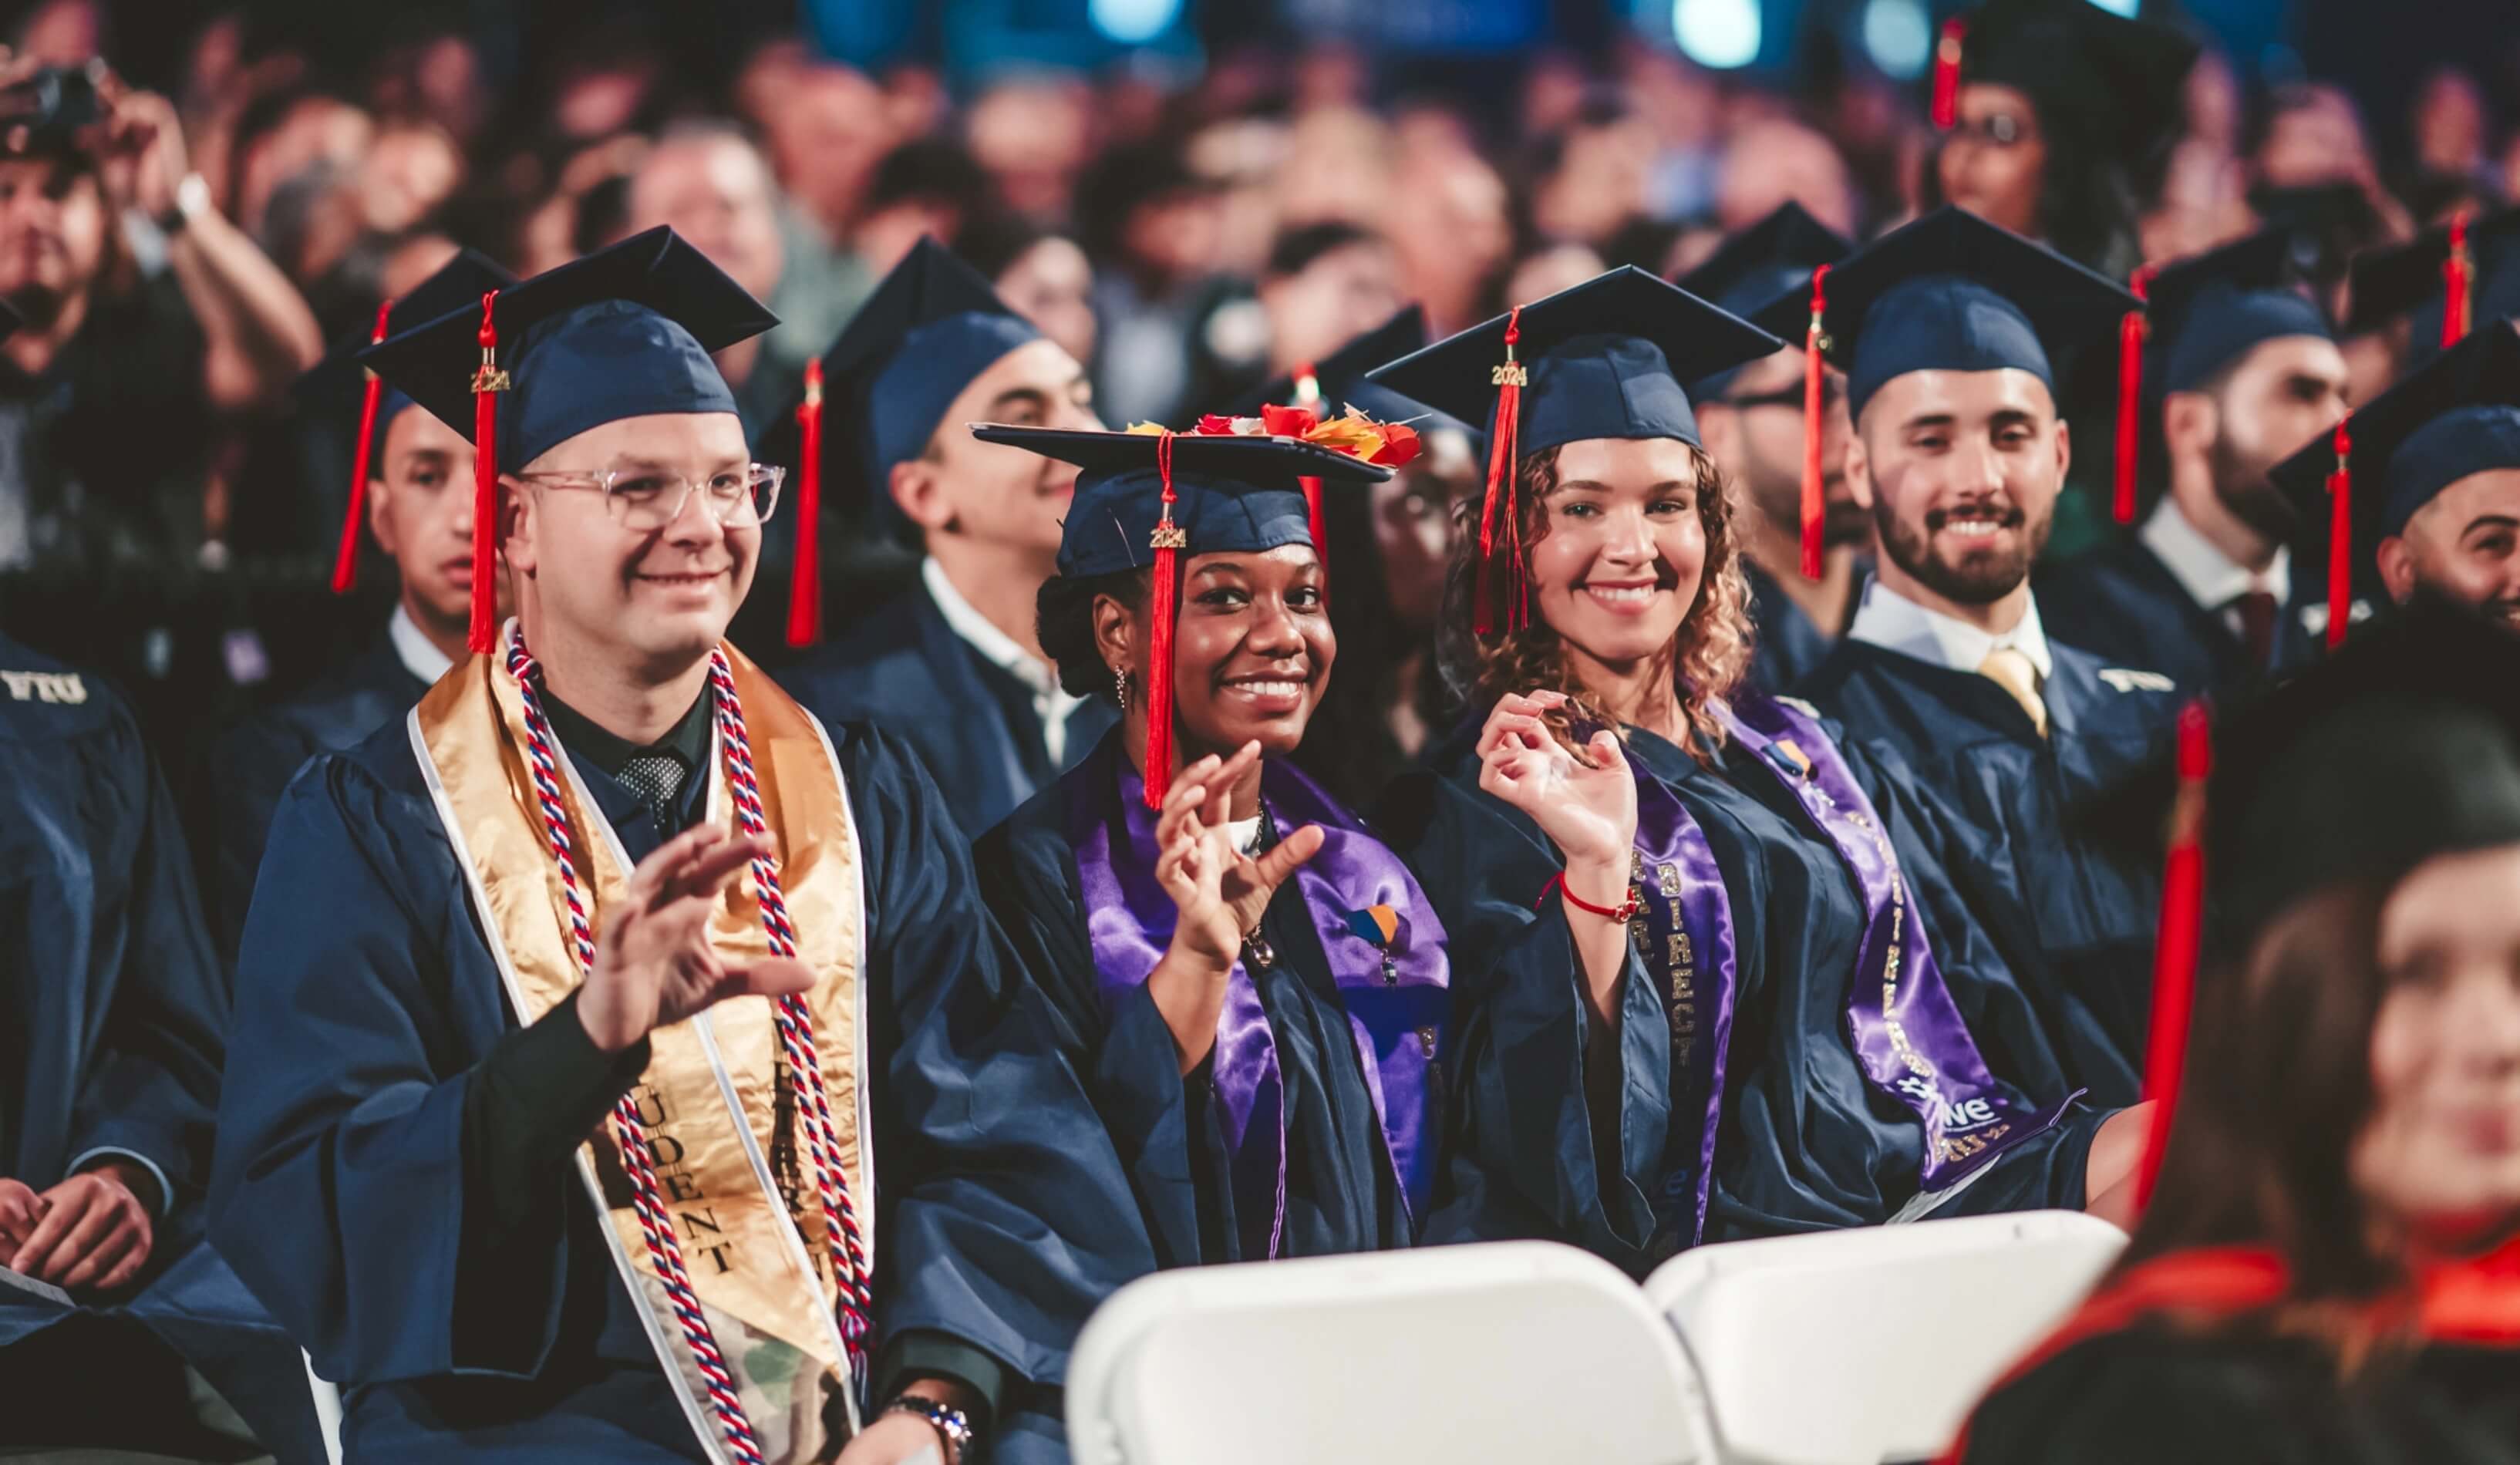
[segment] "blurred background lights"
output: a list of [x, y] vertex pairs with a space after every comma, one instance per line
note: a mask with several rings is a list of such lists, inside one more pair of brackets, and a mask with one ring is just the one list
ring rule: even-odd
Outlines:
[[1694, 62], [1709, 68], [1729, 69], [1745, 66], [1756, 60], [1762, 44], [1762, 20], [1757, 0], [1676, 0], [1672, 14], [1673, 33], [1680, 48]]

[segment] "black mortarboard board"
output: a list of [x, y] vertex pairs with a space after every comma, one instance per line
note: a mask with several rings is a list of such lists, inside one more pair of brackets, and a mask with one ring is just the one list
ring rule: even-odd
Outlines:
[[[780, 418], [761, 450], [766, 458], [792, 465], [796, 474], [795, 557], [791, 572], [788, 639], [790, 645], [810, 644], [821, 638], [820, 529], [825, 498], [861, 507], [854, 520], [904, 541], [912, 528], [889, 491], [892, 468], [925, 452], [955, 399], [979, 376], [1018, 347], [1043, 338], [1037, 328], [1002, 300], [987, 278], [933, 239], [922, 237], [853, 315], [835, 340], [808, 370], [804, 400]], [[808, 435], [819, 450], [805, 461]]]
[[2456, 236], [2464, 235], [2467, 327], [2520, 315], [2520, 207], [2467, 220], [2437, 225], [2406, 244], [2365, 251], [2351, 262], [2347, 330], [2356, 333], [2378, 330], [2400, 316], [2410, 318], [2409, 364], [2419, 367], [2442, 352], [2449, 301], [2448, 271]]
[[2305, 276], [2324, 287], [2343, 277], [2347, 260], [2385, 236], [2388, 226], [2362, 186], [2346, 180], [2316, 184], [2279, 187], [2260, 184], [2250, 190], [2247, 200], [2263, 228], [2284, 232], [2293, 240], [2297, 260]]
[[2193, 388], [2256, 346], [2270, 339], [2300, 335], [2329, 338], [2332, 333], [2323, 311], [2306, 294], [2292, 235], [2271, 228], [2162, 268], [2150, 281], [2146, 308], [2159, 391], [2182, 391]]
[[[1787, 294], [1807, 294], [1812, 273], [1817, 266], [1836, 264], [1854, 247], [1851, 241], [1816, 219], [1798, 203], [1789, 200], [1759, 221], [1726, 239], [1710, 256], [1675, 281], [1676, 286], [1746, 320]], [[1738, 366], [1705, 375], [1687, 384], [1691, 402], [1702, 403], [1725, 392], [1738, 373]]]
[[[1849, 411], [1859, 418], [1871, 395], [1895, 377], [1921, 370], [1989, 371], [2012, 367], [2030, 372], [2055, 390], [2057, 368], [2085, 343], [2114, 332], [2121, 319], [2142, 302], [2098, 273], [1961, 209], [1947, 205], [1872, 243], [1833, 267], [1826, 275], [1822, 328], [1828, 339], [1827, 358], [1848, 372]], [[1758, 323], [1772, 330], [1801, 332], [1812, 312], [1808, 298], [1788, 295], [1758, 314]]]
[[[2332, 478], [2337, 466], [2335, 434], [2324, 434], [2274, 467], [2272, 476], [2296, 510], [2304, 548], [2325, 552], [2333, 587], [2341, 580], [2377, 594], [2376, 548], [2443, 489], [2472, 473], [2520, 466], [2520, 332], [2505, 321], [2487, 324], [2351, 416], [2337, 429], [2347, 440], [2345, 495], [2351, 534], [2340, 541], [2333, 531]], [[2347, 606], [2330, 604], [2331, 625], [2342, 626]]]
[[2179, 127], [2183, 81], [2199, 51], [2198, 43], [2168, 26], [2118, 16], [2087, 0], [1992, 0], [1962, 18], [1958, 80], [2014, 86], [2031, 97], [2047, 129], [2088, 129], [2118, 157], [2133, 166], [2164, 148]]
[[1080, 472], [1063, 529], [1057, 569], [1062, 578], [1081, 579], [1151, 567], [1157, 626], [1150, 650], [1146, 781], [1148, 806], [1160, 808], [1170, 777], [1173, 698], [1169, 661], [1153, 652], [1170, 645], [1179, 556], [1262, 552], [1314, 541], [1303, 479], [1353, 485], [1383, 481], [1392, 470], [1331, 449], [1286, 437], [1086, 431], [975, 424], [971, 431], [983, 441], [1018, 447], [1079, 466]]
[[[670, 229], [660, 226], [513, 286], [368, 347], [360, 360], [476, 444], [475, 562], [487, 566], [495, 556], [496, 474], [516, 471], [571, 437], [612, 422], [649, 415], [738, 413], [733, 394], [709, 355], [773, 328], [778, 318]], [[472, 645], [482, 652], [491, 648], [492, 575], [475, 570]], [[481, 442], [475, 406], [493, 414], [492, 441]], [[475, 379], [499, 383], [476, 394]]]
[[[362, 373], [359, 361], [367, 346], [469, 305], [475, 307], [484, 293], [514, 285], [516, 276], [486, 256], [467, 246], [403, 296], [381, 302], [372, 331], [343, 336], [332, 346], [323, 360], [299, 377], [292, 390], [302, 411], [327, 411], [335, 400], [347, 401], [351, 384]], [[394, 419], [415, 401], [369, 372], [354, 447], [348, 507], [340, 534], [332, 590], [343, 595], [355, 588], [357, 556], [363, 536], [367, 480], [373, 472], [375, 445], [382, 440]]]
[[1495, 535], [1500, 512], [1509, 526], [1517, 514], [1512, 484], [1517, 459], [1576, 440], [1671, 438], [1702, 448], [1692, 409], [1682, 383], [1768, 355], [1783, 346], [1781, 339], [1648, 272], [1627, 265], [1448, 337], [1369, 373], [1372, 379], [1463, 421], [1487, 422], [1491, 448], [1476, 596], [1478, 634], [1491, 634], [1500, 592], [1508, 600], [1508, 630], [1518, 625], [1528, 606], [1515, 534]]

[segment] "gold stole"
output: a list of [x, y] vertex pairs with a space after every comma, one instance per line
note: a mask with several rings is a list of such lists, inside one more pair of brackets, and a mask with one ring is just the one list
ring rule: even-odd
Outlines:
[[[804, 1135], [779, 1082], [778, 1042], [769, 1001], [745, 997], [652, 1035], [652, 1057], [633, 1093], [688, 1271], [767, 1460], [805, 1461], [830, 1456], [822, 1411], [831, 1391], [853, 1400], [835, 1318], [837, 1288]], [[476, 656], [437, 684], [410, 715], [413, 743], [521, 1024], [533, 1022], [581, 984], [559, 872], [538, 809], [519, 688], [499, 655]], [[870, 1271], [874, 1268], [873, 1186], [866, 1095], [861, 1084], [863, 914], [860, 853], [842, 777], [822, 728], [733, 647], [727, 647], [801, 958], [821, 976], [805, 998]], [[646, 1310], [651, 1339], [711, 1458], [725, 1458], [725, 1441], [681, 1327], [652, 1267], [608, 1123], [578, 1151], [580, 1173], [608, 1221], [614, 1265]], [[624, 892], [628, 869], [608, 822], [587, 797], [564, 751], [556, 748], [576, 868], [596, 930]], [[734, 882], [711, 920], [711, 943], [733, 962], [760, 961], [770, 951], [748, 875]], [[722, 748], [713, 736], [705, 818], [730, 823]]]

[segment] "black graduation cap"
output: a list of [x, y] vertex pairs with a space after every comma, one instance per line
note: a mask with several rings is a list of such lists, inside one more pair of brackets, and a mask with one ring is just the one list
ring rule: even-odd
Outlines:
[[[2382, 540], [2402, 532], [2409, 518], [2443, 489], [2473, 473], [2520, 466], [2520, 329], [2497, 320], [2475, 332], [2272, 469], [2274, 479], [2294, 507], [2307, 545], [2324, 544], [2330, 568], [2330, 644], [2340, 640], [2355, 583], [2375, 594], [2377, 547]], [[2343, 473], [2339, 473], [2339, 444], [2344, 445]], [[2349, 525], [2346, 534], [2336, 533], [2340, 518]]]
[[[1836, 264], [1854, 247], [1851, 241], [1816, 219], [1797, 202], [1787, 200], [1764, 218], [1725, 240], [1712, 255], [1675, 281], [1678, 287], [1746, 319], [1790, 293], [1799, 297], [1808, 292], [1812, 272], [1819, 266]], [[1696, 403], [1721, 395], [1738, 373], [1738, 367], [1706, 375], [1688, 384], [1688, 395]]]
[[[302, 405], [311, 406], [328, 398], [362, 370], [358, 362], [366, 347], [404, 331], [470, 306], [476, 308], [482, 295], [515, 284], [516, 276], [486, 256], [467, 246], [405, 295], [380, 302], [374, 328], [368, 334], [346, 336], [335, 344], [319, 364], [301, 376], [293, 390]], [[385, 386], [374, 372], [365, 372], [366, 383], [355, 447], [348, 506], [340, 534], [332, 588], [334, 594], [346, 594], [355, 588], [357, 560], [364, 530], [366, 490], [376, 442], [382, 440], [395, 417], [416, 403], [401, 390]]]
[[[649, 415], [737, 413], [736, 403], [709, 354], [774, 328], [778, 318], [669, 228], [661, 226], [511, 287], [368, 347], [359, 359], [475, 444], [475, 563], [494, 563], [498, 473], [518, 470], [560, 443], [611, 422]], [[493, 575], [474, 574], [471, 645], [478, 652], [492, 649]]]
[[[2471, 219], [2462, 216], [2427, 230], [2407, 244], [2365, 251], [2351, 263], [2348, 331], [2357, 333], [2381, 329], [2403, 315], [2411, 319], [2410, 361], [2420, 366], [2465, 334], [2474, 324], [2520, 315], [2520, 207]], [[2452, 284], [2458, 285], [2456, 310], [2452, 310]]]
[[[2182, 88], [2200, 47], [2172, 27], [2115, 15], [2087, 0], [1990, 0], [1945, 32], [1957, 42], [1958, 81], [2008, 85], [2031, 96], [2043, 126], [2052, 131], [2083, 129], [2129, 166], [2141, 163], [2162, 150], [2180, 126]], [[1952, 46], [1943, 47], [1937, 68], [1950, 66]], [[1951, 84], [1938, 73], [1938, 97]]]
[[1076, 580], [1151, 566], [1157, 625], [1149, 660], [1147, 799], [1149, 807], [1160, 807], [1170, 776], [1172, 682], [1168, 655], [1178, 556], [1266, 551], [1314, 541], [1302, 479], [1333, 484], [1368, 484], [1388, 479], [1393, 471], [1346, 453], [1288, 437], [1094, 431], [975, 424], [971, 430], [982, 441], [1019, 447], [1079, 466], [1080, 473], [1062, 531], [1058, 566], [1060, 576]]
[[[819, 642], [822, 610], [820, 524], [826, 488], [840, 502], [865, 506], [857, 520], [904, 541], [913, 530], [889, 492], [892, 467], [924, 452], [954, 400], [976, 377], [1012, 351], [1042, 337], [1038, 329], [1000, 298], [988, 279], [932, 238], [922, 237], [854, 314], [832, 346], [807, 368], [803, 396], [761, 449], [768, 459], [792, 464], [796, 476], [795, 541], [787, 635], [790, 646]], [[838, 432], [824, 430], [835, 419]]]
[[2293, 241], [2297, 261], [2304, 275], [2323, 287], [2342, 277], [2349, 258], [2386, 236], [2388, 225], [2362, 185], [2346, 181], [2291, 186], [2255, 185], [2248, 194], [2248, 202], [2263, 228], [2283, 232]]
[[[2010, 367], [2028, 371], [2055, 389], [2054, 361], [2110, 332], [2142, 302], [2096, 272], [1962, 209], [1947, 205], [1872, 243], [1831, 268], [1817, 292], [1824, 297], [1820, 323], [1827, 359], [1847, 371], [1850, 410], [1860, 417], [1870, 396], [1891, 378], [1920, 370], [1991, 371]], [[1801, 333], [1813, 313], [1813, 301], [1789, 296], [1757, 313], [1757, 323], [1771, 330]]]
[[1500, 599], [1508, 608], [1503, 630], [1517, 630], [1528, 613], [1513, 480], [1520, 458], [1576, 440], [1671, 438], [1703, 447], [1683, 382], [1768, 355], [1784, 344], [1777, 337], [1648, 272], [1626, 265], [1447, 338], [1370, 372], [1370, 378], [1466, 422], [1489, 423], [1490, 457], [1475, 593], [1477, 633], [1485, 637], [1500, 628], [1495, 612]]
[[2294, 238], [2282, 230], [2269, 229], [2162, 268], [2150, 281], [2146, 308], [2160, 390], [2188, 391], [2265, 340], [2306, 334], [2327, 339], [2333, 334], [2323, 312], [2304, 290]]
[[1302, 370], [1276, 377], [1233, 401], [1227, 416], [1254, 416], [1262, 406], [1317, 405], [1325, 415], [1334, 416], [1351, 406], [1381, 422], [1406, 422], [1422, 431], [1449, 427], [1476, 436], [1476, 428], [1368, 377], [1373, 369], [1422, 349], [1427, 343], [1426, 318], [1422, 306], [1415, 303], [1403, 307], [1384, 323], [1354, 337], [1331, 354]]

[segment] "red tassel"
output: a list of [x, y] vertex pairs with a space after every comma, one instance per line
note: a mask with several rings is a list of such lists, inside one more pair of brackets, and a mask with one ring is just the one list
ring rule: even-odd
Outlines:
[[495, 650], [496, 590], [498, 570], [498, 483], [496, 426], [496, 395], [510, 388], [510, 377], [496, 365], [497, 338], [494, 315], [495, 289], [483, 294], [481, 323], [476, 336], [483, 355], [472, 386], [475, 401], [474, 443], [475, 447], [472, 565], [468, 646], [476, 654]]
[[[1492, 382], [1499, 390], [1481, 521], [1479, 573], [1474, 577], [1474, 631], [1480, 638], [1495, 635], [1498, 587], [1494, 582], [1501, 573], [1505, 580], [1504, 593], [1511, 600], [1507, 610], [1508, 631], [1521, 628], [1528, 604], [1522, 581], [1514, 478], [1518, 464], [1519, 396], [1527, 380], [1527, 370], [1515, 361], [1514, 349], [1519, 339], [1519, 305], [1510, 312], [1505, 333], [1506, 362], [1492, 371]], [[1495, 556], [1501, 509], [1510, 542], [1508, 564], [1500, 572]]]
[[1811, 312], [1806, 335], [1804, 384], [1805, 444], [1800, 505], [1801, 574], [1808, 580], [1819, 581], [1822, 573], [1824, 517], [1825, 513], [1823, 449], [1824, 356], [1830, 344], [1822, 327], [1825, 307], [1824, 280], [1831, 266], [1822, 263], [1813, 271], [1811, 288]]
[[[382, 381], [372, 368], [366, 374], [362, 412], [355, 448], [353, 479], [331, 585], [333, 594], [345, 595], [355, 587], [366, 507], [366, 492], [372, 459], [376, 422], [382, 394]], [[389, 298], [379, 305], [371, 337], [371, 345], [386, 338], [392, 302]]]
[[792, 647], [816, 644], [821, 638], [823, 599], [819, 560], [819, 515], [823, 401], [823, 368], [819, 358], [807, 362], [804, 372], [804, 398], [797, 411], [799, 437], [798, 490], [795, 511], [797, 525], [786, 642]]
[[[2138, 417], [2141, 395], [2141, 360], [2148, 328], [2144, 309], [2127, 312], [2121, 319], [2118, 403], [2113, 518], [2120, 525], [2133, 524], [2137, 509], [2137, 477], [2140, 449]], [[2131, 291], [2140, 300], [2147, 299], [2152, 266], [2138, 267], [2130, 281]]]
[[2187, 1048], [2204, 900], [2204, 859], [2205, 788], [2211, 766], [2211, 725], [2205, 705], [2199, 700], [2182, 708], [2178, 725], [2178, 770], [2180, 784], [2166, 865], [2162, 910], [2155, 954], [2153, 994], [2143, 1093], [2155, 1103], [2138, 1179], [2137, 1208], [2148, 1203], [2158, 1176], [2179, 1094]]
[[2349, 416], [2340, 420], [2332, 433], [2336, 464], [2326, 483], [2331, 503], [2331, 518], [2328, 574], [2328, 620], [2325, 633], [2325, 646], [2332, 651], [2344, 644], [2351, 612], [2354, 533], [2351, 498]]
[[1958, 93], [1966, 21], [1955, 16], [1943, 23], [1935, 52], [1932, 104], [1932, 122], [1938, 130], [1949, 131], [1958, 123]]
[[2471, 310], [2471, 288], [2473, 264], [2468, 244], [2469, 214], [2463, 210], [2452, 216], [2449, 223], [2449, 251], [2443, 267], [2446, 296], [2441, 345], [2446, 349], [2456, 344], [2468, 333]]
[[1304, 475], [1299, 478], [1299, 484], [1306, 500], [1310, 536], [1319, 560], [1326, 575], [1328, 566], [1327, 531], [1324, 511], [1323, 481], [1319, 476]]
[[1145, 795], [1148, 808], [1160, 811], [1168, 791], [1173, 759], [1174, 642], [1179, 552], [1186, 547], [1187, 534], [1175, 524], [1171, 514], [1176, 499], [1172, 464], [1173, 433], [1165, 431], [1158, 440], [1156, 454], [1161, 486], [1161, 518], [1151, 537], [1153, 555], [1151, 626], [1148, 659], [1148, 724], [1146, 741]]

